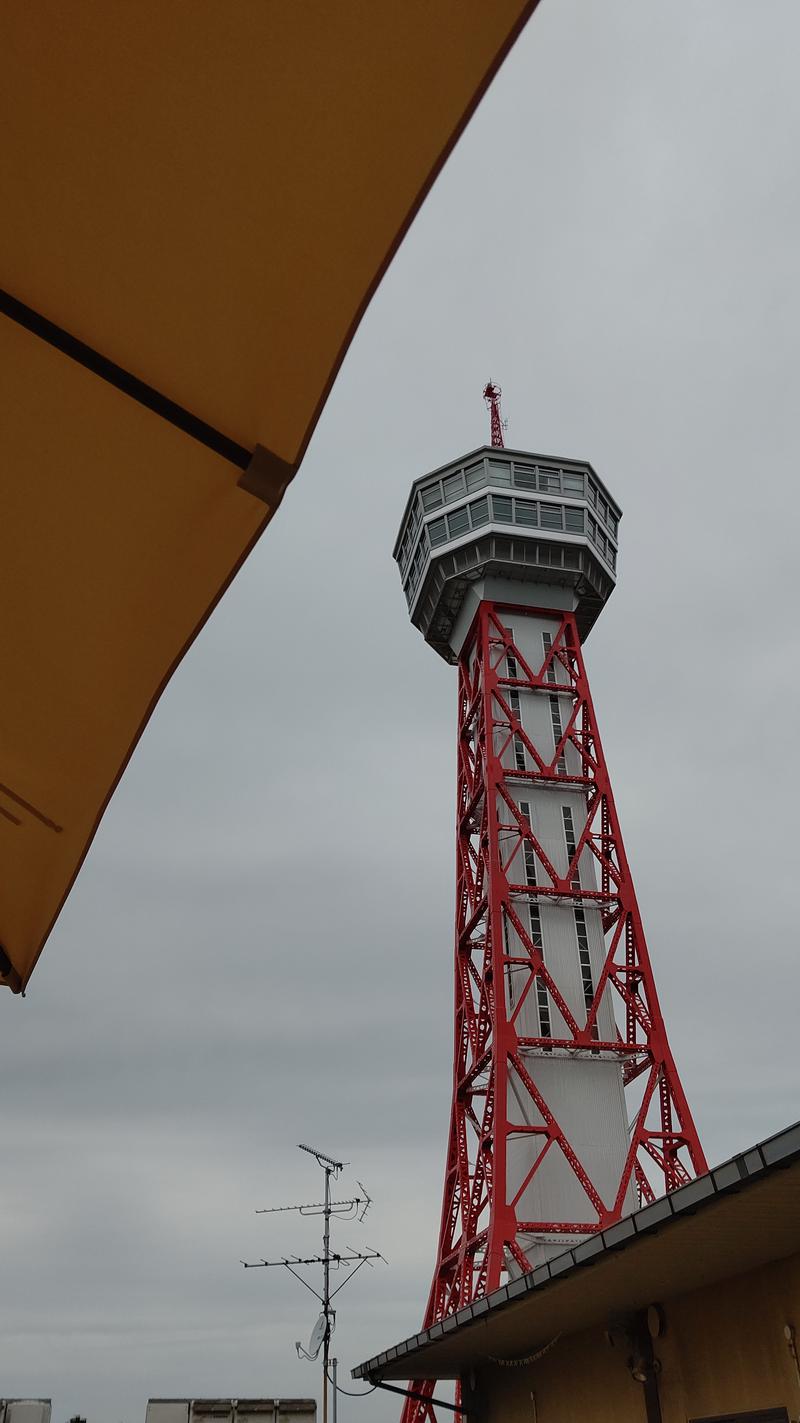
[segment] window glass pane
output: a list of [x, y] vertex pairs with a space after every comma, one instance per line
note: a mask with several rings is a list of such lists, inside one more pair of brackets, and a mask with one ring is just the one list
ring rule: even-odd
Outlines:
[[584, 511], [581, 509], [566, 507], [564, 511], [565, 527], [568, 532], [584, 533]]
[[560, 491], [560, 472], [556, 470], [539, 467], [539, 488], [543, 491]]
[[428, 533], [431, 545], [435, 547], [446, 541], [447, 537], [446, 523], [444, 518], [440, 518], [431, 522], [428, 526]]
[[562, 525], [562, 510], [560, 506], [542, 503], [540, 507], [540, 515], [541, 527], [544, 529], [561, 529]]
[[538, 506], [532, 501], [515, 500], [515, 522], [520, 525], [530, 527], [534, 527], [538, 525]]
[[577, 473], [564, 471], [562, 475], [563, 485], [563, 489], [565, 493], [573, 493], [582, 495], [584, 492], [584, 475]]
[[423, 508], [427, 511], [440, 507], [443, 501], [441, 487], [438, 483], [422, 491]]
[[501, 463], [498, 461], [488, 460], [489, 479], [492, 484], [511, 486], [511, 468], [510, 463]]
[[456, 537], [468, 531], [469, 527], [469, 519], [467, 508], [463, 507], [454, 511], [447, 516], [449, 532], [451, 538]]
[[510, 497], [494, 495], [492, 497], [493, 515], [494, 519], [501, 522], [512, 523], [512, 501]]
[[598, 511], [602, 519], [606, 521], [608, 517], [608, 508], [605, 499], [598, 492], [598, 501], [597, 505]]
[[459, 494], [463, 493], [464, 487], [463, 475], [460, 471], [444, 479], [443, 484], [445, 502], [450, 502], [456, 498]]
[[465, 472], [466, 476], [466, 486], [468, 491], [483, 487], [487, 481], [486, 469], [483, 461], [467, 468]]
[[514, 465], [514, 483], [518, 488], [535, 491], [537, 487], [535, 466], [525, 465], [515, 462]]
[[608, 523], [612, 533], [616, 537], [618, 533], [618, 519], [609, 509], [608, 519]]
[[588, 493], [589, 501], [595, 508], [597, 501], [597, 489], [593, 482], [589, 479], [588, 484]]
[[468, 506], [471, 514], [473, 528], [489, 522], [489, 517], [488, 496], [475, 501]]

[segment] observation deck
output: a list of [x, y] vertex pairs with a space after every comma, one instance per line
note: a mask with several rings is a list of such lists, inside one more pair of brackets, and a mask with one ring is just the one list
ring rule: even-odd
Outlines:
[[[432, 647], [450, 664], [459, 660], [453, 632], [471, 587], [484, 578], [571, 590], [579, 632], [584, 641], [615, 585], [620, 509], [589, 463], [492, 446], [484, 446], [414, 481], [394, 551], [412, 621]], [[520, 601], [531, 602], [521, 592]]]

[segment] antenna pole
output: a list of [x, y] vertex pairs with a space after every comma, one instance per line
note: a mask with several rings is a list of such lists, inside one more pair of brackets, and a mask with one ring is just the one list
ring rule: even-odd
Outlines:
[[330, 1311], [330, 1226], [331, 1204], [330, 1177], [333, 1167], [325, 1166], [323, 1259], [323, 1309], [325, 1317], [325, 1330], [323, 1348], [323, 1423], [328, 1423], [328, 1381], [329, 1347], [331, 1330]]
[[489, 381], [484, 388], [483, 393], [484, 400], [490, 412], [491, 446], [501, 448], [505, 447], [503, 435], [504, 425], [500, 411], [501, 389], [494, 382]]
[[[324, 1219], [323, 1252], [321, 1256], [303, 1257], [296, 1255], [275, 1260], [262, 1259], [256, 1262], [241, 1261], [245, 1269], [284, 1267], [321, 1302], [322, 1311], [314, 1327], [307, 1351], [298, 1341], [295, 1346], [299, 1356], [315, 1362], [322, 1348], [322, 1423], [328, 1423], [329, 1401], [328, 1388], [333, 1383], [332, 1423], [336, 1423], [337, 1415], [336, 1376], [337, 1360], [333, 1359], [333, 1379], [329, 1378], [330, 1344], [336, 1317], [331, 1301], [363, 1265], [385, 1257], [370, 1247], [360, 1251], [348, 1247], [343, 1251], [332, 1252], [330, 1222], [332, 1216], [343, 1219], [363, 1221], [372, 1201], [362, 1183], [358, 1182], [360, 1194], [345, 1200], [332, 1200], [331, 1179], [338, 1180], [345, 1164], [301, 1143], [300, 1148], [315, 1158], [325, 1176], [323, 1201], [271, 1208], [257, 1213], [296, 1211], [302, 1215], [322, 1215]], [[321, 1295], [295, 1267], [321, 1264], [323, 1268], [323, 1286]], [[347, 1270], [345, 1277], [331, 1292], [330, 1277], [332, 1267]]]

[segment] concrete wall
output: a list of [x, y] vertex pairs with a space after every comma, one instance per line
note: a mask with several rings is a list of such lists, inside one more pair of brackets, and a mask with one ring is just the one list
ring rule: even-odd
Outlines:
[[[662, 1302], [666, 1325], [663, 1335], [654, 1341], [653, 1350], [661, 1366], [657, 1377], [663, 1423], [678, 1423], [783, 1407], [791, 1420], [800, 1420], [800, 1380], [784, 1334], [786, 1324], [800, 1326], [800, 1254], [747, 1274]], [[476, 1374], [477, 1423], [646, 1423], [644, 1388], [628, 1374], [624, 1348], [609, 1346], [601, 1327], [559, 1340], [539, 1362], [523, 1367], [490, 1366]]]
[[316, 1416], [316, 1403], [313, 1399], [294, 1398], [256, 1399], [150, 1399], [147, 1404], [146, 1423], [314, 1423]]
[[0, 1423], [50, 1423], [51, 1415], [51, 1401], [47, 1399], [0, 1399]]

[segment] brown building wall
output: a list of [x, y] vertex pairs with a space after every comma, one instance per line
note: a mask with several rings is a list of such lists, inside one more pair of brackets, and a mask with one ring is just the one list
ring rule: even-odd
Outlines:
[[[787, 1324], [800, 1327], [800, 1254], [725, 1281], [662, 1302], [666, 1327], [652, 1347], [660, 1365], [658, 1385], [663, 1423], [685, 1423], [689, 1420], [784, 1407], [790, 1420], [800, 1420], [800, 1379], [783, 1330]], [[645, 1390], [628, 1373], [625, 1347], [609, 1347], [602, 1327], [561, 1339], [537, 1362], [520, 1367], [489, 1365], [476, 1376], [478, 1423], [646, 1423]]]

